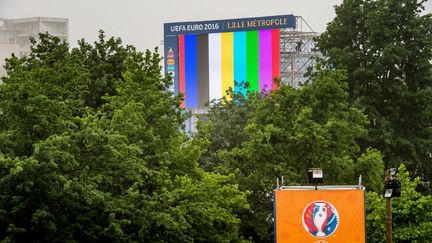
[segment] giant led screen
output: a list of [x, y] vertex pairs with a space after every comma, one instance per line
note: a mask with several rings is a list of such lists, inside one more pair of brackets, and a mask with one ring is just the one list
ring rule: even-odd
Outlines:
[[280, 28], [295, 28], [295, 17], [291, 15], [277, 16], [253, 18], [213, 21], [178, 23], [165, 24], [165, 73], [170, 73], [174, 80], [174, 89], [176, 94], [180, 93], [184, 94], [183, 108], [198, 108], [203, 107], [212, 100], [222, 98], [228, 89], [246, 94], [243, 83], [248, 82], [248, 89], [255, 91], [268, 91], [275, 88], [274, 79], [280, 77]]

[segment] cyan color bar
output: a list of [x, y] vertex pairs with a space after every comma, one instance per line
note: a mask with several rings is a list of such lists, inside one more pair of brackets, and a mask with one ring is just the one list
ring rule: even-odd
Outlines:
[[235, 79], [234, 89], [235, 93], [239, 93], [240, 92], [244, 95], [246, 95], [246, 90], [244, 87], [244, 82], [246, 82], [246, 71], [247, 73], [246, 66], [247, 68], [246, 61], [246, 32], [234, 32], [234, 81]]
[[185, 51], [185, 82], [186, 104], [186, 108], [198, 108], [198, 91], [197, 68], [197, 40], [196, 35], [185, 35], [184, 39]]

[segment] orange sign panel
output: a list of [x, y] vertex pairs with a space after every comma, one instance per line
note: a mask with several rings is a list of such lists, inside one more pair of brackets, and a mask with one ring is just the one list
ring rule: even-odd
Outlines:
[[348, 190], [275, 190], [275, 211], [276, 243], [358, 243], [365, 242], [365, 190]]

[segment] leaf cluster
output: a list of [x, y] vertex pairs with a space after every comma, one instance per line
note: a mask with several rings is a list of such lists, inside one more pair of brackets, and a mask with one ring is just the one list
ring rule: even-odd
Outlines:
[[238, 211], [248, 208], [245, 192], [241, 192], [232, 176], [205, 172], [198, 167], [198, 161], [204, 149], [188, 140], [182, 131], [185, 114], [180, 108], [181, 97], [173, 95], [169, 90], [172, 80], [161, 76], [160, 57], [157, 51], [140, 53], [130, 46], [121, 46], [121, 40], [112, 38], [106, 40], [104, 34], [100, 31], [99, 40], [92, 45], [81, 40], [76, 48], [70, 50], [67, 43], [47, 34], [41, 34], [38, 40], [34, 40], [30, 55], [22, 58], [12, 57], [6, 61], [7, 74], [0, 88], [0, 242], [203, 242], [240, 241]]
[[336, 7], [336, 17], [328, 26], [326, 31], [317, 38], [317, 50], [324, 54], [320, 64], [330, 69], [343, 69], [347, 71], [348, 78], [345, 82], [348, 87], [350, 103], [360, 105], [368, 117], [369, 122], [368, 135], [363, 138], [360, 144], [362, 148], [373, 147], [378, 149], [383, 153], [385, 162], [387, 167], [396, 166], [403, 160], [414, 176], [420, 176], [423, 181], [430, 181], [432, 173], [430, 150], [432, 138], [431, 129], [432, 65], [430, 61], [432, 57], [432, 19], [430, 14], [422, 15], [424, 0], [345, 0], [341, 5]]
[[367, 187], [376, 191], [380, 190], [380, 178], [384, 166], [380, 153], [374, 149], [368, 149], [362, 153], [357, 140], [366, 134], [367, 119], [359, 108], [349, 104], [347, 88], [342, 81], [346, 79], [346, 74], [341, 71], [322, 71], [315, 76], [313, 81], [299, 89], [294, 89], [284, 83], [276, 90], [270, 93], [249, 93], [246, 99], [239, 93], [230, 100], [221, 100], [210, 107], [207, 122], [199, 127], [199, 132], [194, 138], [199, 141], [206, 141], [207, 149], [201, 161], [205, 169], [228, 175], [234, 172], [241, 190], [250, 191], [248, 198], [250, 209], [239, 213], [242, 222], [241, 229], [244, 236], [258, 242], [265, 242], [272, 238], [273, 231], [272, 210], [272, 191], [275, 187], [275, 179], [284, 175], [286, 185], [307, 185], [307, 169], [313, 167], [324, 168], [326, 184], [354, 184], [359, 173], [363, 175]]

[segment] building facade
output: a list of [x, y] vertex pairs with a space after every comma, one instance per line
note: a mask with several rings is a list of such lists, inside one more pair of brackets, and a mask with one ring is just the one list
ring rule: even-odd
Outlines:
[[68, 41], [69, 26], [68, 19], [64, 18], [34, 17], [30, 18], [8, 19], [0, 18], [0, 77], [6, 75], [5, 68], [4, 70], [5, 58], [10, 57], [13, 52], [16, 56], [21, 57], [30, 54], [30, 37], [38, 38], [38, 34], [47, 32], [54, 36], [58, 37], [62, 40]]

